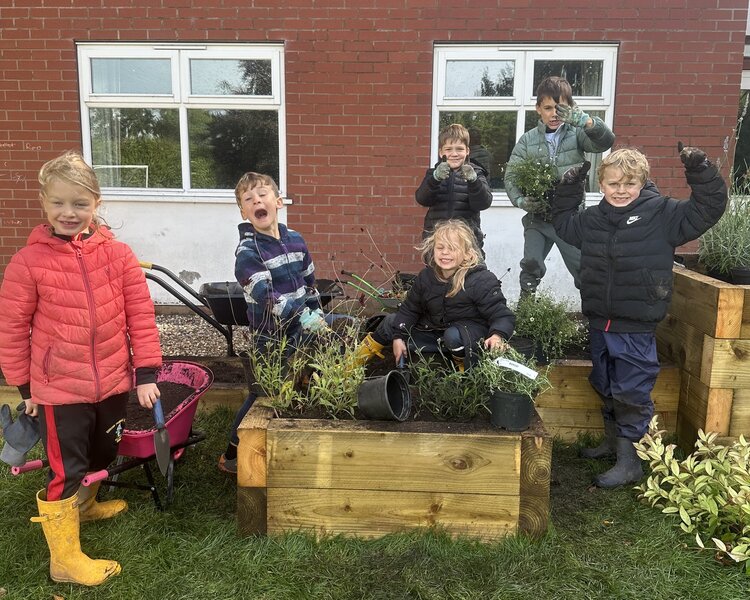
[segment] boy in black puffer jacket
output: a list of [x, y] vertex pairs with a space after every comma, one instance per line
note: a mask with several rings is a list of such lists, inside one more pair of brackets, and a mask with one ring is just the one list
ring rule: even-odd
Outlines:
[[478, 248], [482, 250], [484, 237], [481, 230], [480, 211], [489, 208], [492, 202], [492, 194], [488, 183], [486, 170], [482, 165], [469, 159], [470, 136], [466, 128], [459, 124], [452, 124], [442, 130], [439, 135], [439, 155], [441, 159], [432, 169], [428, 169], [424, 178], [415, 194], [416, 200], [419, 204], [428, 208], [424, 221], [423, 239], [432, 233], [437, 222], [448, 219], [461, 219], [470, 226], [474, 234]]
[[595, 478], [599, 487], [609, 488], [638, 481], [644, 475], [633, 443], [639, 441], [647, 431], [655, 409], [650, 394], [659, 371], [654, 330], [666, 314], [672, 293], [674, 249], [700, 236], [718, 221], [726, 208], [727, 188], [716, 167], [707, 160], [704, 152], [696, 148], [683, 147], [680, 142], [678, 148], [692, 192], [689, 200], [681, 201], [663, 196], [648, 179], [649, 166], [645, 156], [635, 149], [619, 149], [604, 159], [597, 172], [604, 199], [580, 214], [577, 209], [584, 194], [584, 182], [590, 163], [570, 170], [556, 188], [551, 218], [560, 238], [581, 250], [580, 281], [583, 313], [589, 318], [592, 361], [593, 365], [589, 380], [603, 401], [602, 412], [605, 428], [605, 440], [597, 447], [582, 450], [583, 457], [596, 458], [617, 454], [616, 466]]

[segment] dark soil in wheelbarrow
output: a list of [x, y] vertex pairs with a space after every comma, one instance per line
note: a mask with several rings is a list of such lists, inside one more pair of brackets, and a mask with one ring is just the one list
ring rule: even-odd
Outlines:
[[[165, 422], [171, 418], [180, 404], [195, 391], [191, 386], [172, 382], [159, 382], [158, 385]], [[135, 389], [130, 391], [126, 414], [126, 429], [133, 431], [146, 431], [155, 428], [153, 412], [140, 406]]]

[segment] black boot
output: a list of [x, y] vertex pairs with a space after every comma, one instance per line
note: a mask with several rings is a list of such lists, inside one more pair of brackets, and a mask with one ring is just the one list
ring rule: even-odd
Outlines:
[[640, 458], [638, 456], [633, 441], [626, 438], [618, 437], [615, 439], [616, 445], [617, 461], [614, 467], [607, 471], [599, 475], [595, 479], [595, 484], [599, 487], [607, 489], [637, 482], [643, 477], [643, 472]]
[[582, 448], [580, 452], [581, 457], [589, 459], [597, 459], [616, 456], [616, 447], [617, 429], [616, 424], [613, 420], [605, 418], [604, 421], [605, 436], [601, 443], [596, 447]]

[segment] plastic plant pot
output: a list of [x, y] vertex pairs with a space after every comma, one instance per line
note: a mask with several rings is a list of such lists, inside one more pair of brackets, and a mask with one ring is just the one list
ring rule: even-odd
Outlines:
[[492, 395], [489, 400], [490, 414], [490, 419], [493, 426], [504, 429], [508, 431], [524, 431], [529, 427], [534, 411], [534, 404], [532, 399], [525, 394], [496, 391]]
[[410, 392], [407, 381], [400, 371], [392, 370], [384, 376], [367, 379], [360, 385], [358, 392], [358, 406], [361, 413], [366, 419], [375, 420], [387, 420], [404, 421], [409, 415], [411, 408], [411, 401]]

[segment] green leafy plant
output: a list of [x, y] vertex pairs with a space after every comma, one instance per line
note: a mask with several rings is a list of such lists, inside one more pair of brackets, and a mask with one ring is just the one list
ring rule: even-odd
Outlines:
[[544, 354], [550, 359], [560, 358], [564, 356], [566, 349], [574, 345], [583, 345], [586, 340], [586, 332], [581, 322], [574, 318], [570, 304], [565, 300], [558, 300], [546, 293], [537, 292], [536, 294], [523, 296], [518, 302], [515, 308], [516, 319], [515, 334], [535, 340]]
[[442, 420], [469, 420], [475, 417], [483, 410], [488, 410], [488, 400], [494, 390], [520, 393], [533, 398], [539, 393], [550, 386], [545, 370], [538, 372], [537, 379], [532, 379], [513, 369], [497, 365], [494, 361], [498, 358], [507, 358], [537, 372], [537, 366], [534, 359], [527, 359], [512, 348], [502, 351], [483, 351], [475, 365], [465, 371], [458, 370], [455, 366], [433, 356], [424, 357], [418, 353], [418, 358], [409, 364], [411, 383], [418, 392], [420, 404], [436, 417]]
[[[729, 170], [728, 177], [730, 183], [728, 207], [719, 222], [701, 236], [698, 254], [699, 260], [707, 270], [725, 276], [729, 275], [731, 270], [738, 267], [750, 267], [750, 177], [748, 176], [747, 165], [740, 165], [737, 161]], [[735, 151], [750, 99], [750, 94], [746, 94], [740, 107], [736, 126], [725, 139], [723, 145], [723, 156], [716, 160], [717, 169], [721, 170], [730, 164], [730, 147]]]
[[409, 363], [410, 384], [417, 390], [420, 404], [439, 420], [469, 420], [478, 415], [486, 401], [489, 391], [476, 370], [472, 368], [465, 371], [461, 371], [441, 359], [431, 355], [426, 357], [417, 352], [417, 359]]
[[[509, 346], [503, 350], [488, 350], [483, 353], [478, 363], [472, 370], [478, 370], [477, 375], [487, 387], [490, 393], [496, 391], [524, 394], [533, 400], [540, 393], [550, 388], [551, 384], [548, 377], [548, 368], [539, 368], [535, 360], [527, 358]], [[537, 373], [535, 378], [528, 377], [521, 368], [497, 364], [497, 359], [510, 361]]]
[[638, 486], [640, 499], [665, 513], [679, 516], [679, 526], [687, 533], [695, 533], [697, 546], [704, 548], [704, 540], [710, 539], [714, 544], [717, 557], [744, 564], [746, 572], [750, 574], [750, 446], [743, 435], [729, 447], [716, 442], [718, 434], [699, 431], [694, 452], [681, 461], [675, 457], [675, 445], [663, 443], [664, 430], [658, 430], [657, 417], [653, 417], [649, 427], [649, 431], [636, 446], [639, 457], [650, 462], [651, 472], [645, 483]]
[[519, 161], [507, 164], [505, 177], [513, 184], [519, 188], [524, 196], [532, 197], [546, 204], [546, 212], [550, 211], [550, 196], [559, 179], [557, 168], [550, 162], [537, 157], [527, 157]]
[[255, 390], [258, 394], [267, 397], [268, 405], [278, 412], [293, 409], [297, 409], [301, 406], [304, 399], [302, 394], [295, 388], [295, 383], [301, 375], [305, 362], [303, 355], [299, 352], [289, 352], [289, 340], [284, 335], [278, 338], [272, 339], [263, 345], [255, 343], [250, 344], [250, 350], [245, 360], [249, 362]]
[[[700, 261], [708, 270], [726, 275], [735, 267], [750, 267], [750, 189], [738, 190], [736, 186], [730, 197], [726, 211], [717, 224], [701, 236], [698, 255]], [[750, 188], [750, 184], [745, 184], [745, 188]]]
[[312, 371], [306, 397], [303, 401], [306, 407], [321, 407], [329, 417], [336, 418], [343, 416], [353, 417], [358, 404], [358, 390], [364, 379], [366, 368], [355, 360], [358, 344], [358, 327], [351, 322], [341, 330], [329, 330], [320, 335], [313, 349], [309, 350], [307, 364]]

